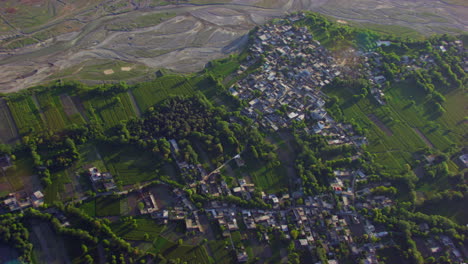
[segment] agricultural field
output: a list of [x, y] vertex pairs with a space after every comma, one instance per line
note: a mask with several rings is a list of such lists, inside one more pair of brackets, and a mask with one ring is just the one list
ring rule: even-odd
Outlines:
[[249, 175], [255, 185], [255, 187], [266, 192], [271, 193], [277, 193], [282, 189], [288, 186], [287, 169], [282, 165], [277, 166], [279, 167], [274, 167], [269, 164], [261, 163], [257, 163], [250, 161], [246, 161], [246, 167], [242, 167], [238, 170], [243, 174]]
[[123, 238], [127, 240], [133, 240], [138, 241], [145, 240], [145, 234], [149, 235], [148, 236], [148, 240], [152, 241], [158, 237], [161, 232], [165, 229], [165, 225], [160, 225], [155, 222], [155, 220], [146, 218], [137, 218], [135, 219], [137, 226], [136, 228], [133, 227], [131, 222], [124, 222], [122, 221], [111, 224], [111, 228], [118, 236]]
[[4, 172], [0, 174], [2, 179], [0, 185], [3, 189], [0, 189], [0, 193], [7, 192], [13, 192], [23, 190], [25, 186], [26, 182], [30, 181], [31, 176], [33, 173], [33, 164], [32, 160], [29, 156], [23, 155], [19, 155], [17, 159], [14, 162], [14, 166], [10, 167]]
[[168, 76], [163, 76], [151, 82], [142, 83], [137, 85], [132, 91], [139, 108], [143, 111], [147, 110], [149, 107], [154, 105], [162, 101], [170, 96], [184, 95], [190, 95], [194, 93], [194, 89], [189, 79], [185, 77], [173, 75], [166, 75]]
[[90, 216], [95, 217], [120, 216], [122, 211], [121, 209], [122, 205], [126, 203], [126, 198], [123, 198], [108, 196], [104, 197], [99, 197], [93, 198], [82, 204], [81, 208], [84, 212]]
[[397, 97], [391, 100], [386, 106], [380, 106], [371, 98], [367, 97], [356, 103], [353, 102], [351, 91], [343, 89], [338, 90], [331, 88], [324, 91], [329, 95], [338, 97], [346, 120], [353, 120], [368, 132], [367, 136], [370, 143], [367, 150], [377, 155], [376, 161], [389, 169], [398, 170], [403, 169], [403, 164], [410, 164], [412, 160], [412, 153], [427, 146], [425, 143], [412, 127], [412, 123], [409, 122], [396, 111], [393, 105], [393, 101], [398, 101]]
[[213, 258], [216, 264], [217, 263], [224, 264], [237, 263], [237, 259], [231, 251], [226, 249], [226, 247], [225, 240], [213, 240], [215, 241], [210, 241], [208, 242], [208, 246], [210, 250], [213, 254]]
[[129, 97], [128, 93], [120, 93], [112, 98], [108, 98], [100, 97], [89, 98], [88, 100], [84, 99], [84, 106], [87, 112], [87, 115], [105, 127], [110, 128], [120, 123], [120, 121], [127, 120], [137, 116]]
[[157, 254], [159, 253], [163, 255], [166, 259], [180, 259], [180, 261], [190, 263], [210, 263], [208, 254], [204, 246], [198, 246], [184, 245], [186, 244], [179, 245], [159, 235], [153, 242], [153, 247], [150, 251]]
[[57, 173], [52, 173], [51, 176], [52, 183], [49, 185], [44, 189], [44, 193], [45, 197], [44, 196], [45, 203], [51, 204], [55, 201], [63, 201], [67, 200], [66, 193], [65, 195], [66, 190], [65, 185], [72, 182], [69, 176], [68, 171], [64, 170], [65, 171], [55, 172]]
[[12, 114], [20, 135], [23, 136], [29, 133], [42, 131], [43, 123], [40, 116], [39, 111], [33, 101], [32, 97], [28, 95], [26, 95], [13, 98], [9, 99], [7, 102]]
[[46, 125], [49, 130], [56, 131], [61, 130], [71, 123], [68, 119], [65, 113], [61, 103], [59, 97], [47, 91], [38, 93], [35, 95], [39, 104], [41, 112], [44, 116]]
[[6, 102], [4, 99], [0, 99], [0, 124], [2, 124], [0, 127], [0, 143], [7, 144], [12, 144], [16, 143], [19, 139], [17, 129], [10, 111]]
[[210, 62], [210, 67], [206, 69], [208, 71], [214, 75], [215, 77], [223, 79], [232, 73], [238, 70], [240, 65], [239, 61], [235, 59], [234, 60], [234, 56], [227, 58]]
[[166, 163], [158, 157], [149, 153], [143, 152], [135, 147], [131, 146], [99, 146], [99, 151], [101, 154], [104, 162], [109, 171], [114, 177], [118, 184], [118, 185], [123, 186], [140, 183], [158, 178], [166, 173]]

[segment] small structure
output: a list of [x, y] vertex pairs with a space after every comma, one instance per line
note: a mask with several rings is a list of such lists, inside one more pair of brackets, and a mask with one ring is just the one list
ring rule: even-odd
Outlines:
[[7, 169], [12, 166], [12, 164], [10, 156], [9, 156], [5, 154], [4, 156], [0, 157], [0, 168], [1, 168], [5, 171]]
[[466, 167], [468, 167], [468, 154], [464, 154], [463, 156], [462, 154], [459, 158], [461, 161], [465, 166]]
[[37, 208], [38, 207], [42, 206], [44, 203], [44, 196], [42, 192], [41, 191], [37, 191], [35, 192], [34, 192], [31, 198], [33, 207]]
[[95, 190], [96, 191], [102, 190], [103, 189], [107, 191], [110, 191], [117, 188], [117, 187], [111, 174], [108, 172], [101, 173], [96, 167], [93, 167], [88, 169], [90, 175], [90, 179]]
[[248, 261], [248, 256], [246, 252], [244, 251], [240, 252], [237, 255], [237, 259], [239, 263], [243, 263]]

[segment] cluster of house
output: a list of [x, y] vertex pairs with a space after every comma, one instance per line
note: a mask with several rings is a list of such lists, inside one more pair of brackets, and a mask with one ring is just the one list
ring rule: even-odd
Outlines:
[[192, 183], [203, 180], [204, 177], [206, 177], [207, 173], [201, 164], [191, 164], [185, 161], [182, 161], [179, 157], [179, 152], [180, 150], [177, 141], [174, 139], [170, 139], [169, 142], [170, 143], [171, 153], [178, 167], [182, 177], [184, 178], [185, 182]]
[[342, 75], [342, 69], [328, 51], [317, 41], [313, 39], [306, 27], [299, 28], [284, 24], [276, 24], [260, 27], [255, 36], [255, 40], [250, 49], [251, 55], [240, 67], [239, 74], [255, 61], [264, 60], [260, 70], [252, 73], [229, 89], [232, 95], [236, 96], [243, 100], [248, 101], [248, 106], [242, 111], [246, 115], [255, 119], [263, 126], [274, 130], [291, 125], [295, 121], [302, 121], [308, 119], [314, 120], [312, 126], [306, 128], [306, 132], [325, 135], [329, 138], [329, 144], [354, 144], [359, 145], [366, 144], [366, 139], [355, 134], [351, 127], [334, 121], [325, 109], [325, 101], [326, 95], [321, 92], [320, 88], [328, 84], [336, 77]]
[[8, 195], [4, 200], [4, 206], [11, 212], [13, 212], [25, 209], [32, 206], [32, 207], [37, 208], [43, 205], [44, 203], [44, 196], [42, 192], [41, 191], [37, 191], [30, 195], [29, 195], [25, 192], [17, 192], [8, 194]]
[[[451, 238], [445, 235], [442, 235], [438, 237], [432, 236], [428, 239], [419, 239], [415, 241], [423, 257], [427, 258], [431, 256], [436, 257], [444, 256], [449, 256], [453, 263], [465, 263], [464, 255], [468, 254], [467, 253], [465, 248], [461, 247], [458, 249], [456, 245]], [[429, 230], [429, 227], [427, 223], [423, 223], [419, 225], [420, 231], [425, 232]]]
[[117, 189], [117, 187], [113, 178], [113, 177], [110, 172], [100, 172], [96, 167], [92, 167], [88, 169], [90, 179], [93, 187], [96, 192], [100, 192], [100, 191], [104, 190], [108, 192]]
[[140, 201], [144, 204], [140, 209], [140, 214], [148, 214], [154, 219], [166, 225], [170, 221], [184, 221], [188, 232], [204, 232], [200, 222], [197, 208], [193, 205], [191, 201], [186, 198], [183, 192], [178, 189], [174, 189], [173, 191], [177, 198], [175, 206], [169, 209], [160, 209], [157, 204], [156, 200], [153, 193], [149, 192], [141, 193]]

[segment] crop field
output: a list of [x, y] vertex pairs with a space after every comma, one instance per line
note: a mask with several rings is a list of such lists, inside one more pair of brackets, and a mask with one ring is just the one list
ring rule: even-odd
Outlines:
[[65, 200], [64, 199], [63, 195], [65, 191], [65, 184], [70, 183], [71, 183], [71, 179], [69, 178], [68, 173], [66, 170], [51, 174], [51, 176], [52, 184], [48, 185], [44, 190], [44, 195], [45, 195], [44, 199], [45, 203], [51, 204], [55, 201]]
[[78, 125], [86, 123], [86, 122], [83, 117], [80, 113], [72, 99], [68, 94], [61, 94], [59, 97], [64, 112], [71, 123], [78, 124]]
[[24, 181], [28, 180], [28, 179], [33, 173], [33, 163], [31, 158], [22, 156], [17, 158], [14, 162], [14, 166], [10, 167], [6, 171], [2, 176], [2, 178], [5, 177], [6, 182], [10, 186], [9, 191], [12, 192], [22, 190], [24, 187]]
[[28, 96], [23, 96], [23, 97], [12, 99], [8, 101], [8, 106], [9, 106], [20, 135], [24, 135], [30, 132], [37, 131], [42, 131], [42, 121], [39, 115], [39, 112], [32, 99], [32, 97]]
[[125, 202], [126, 198], [120, 198], [107, 196], [105, 197], [98, 197], [90, 200], [84, 203], [81, 207], [84, 212], [91, 216], [101, 217], [110, 216], [120, 216], [121, 212], [121, 202]]
[[94, 116], [101, 124], [108, 128], [112, 127], [120, 123], [120, 121], [127, 120], [131, 118], [136, 116], [135, 110], [134, 110], [128, 94], [126, 93], [121, 93], [116, 96], [116, 98], [108, 98], [96, 97], [84, 102], [85, 107], [90, 116]]
[[230, 58], [220, 60], [212, 61], [211, 64], [212, 67], [209, 70], [217, 77], [224, 79], [225, 77], [239, 69], [240, 64], [237, 60]]
[[226, 246], [224, 242], [226, 240], [216, 240], [214, 241], [210, 241], [209, 240], [208, 245], [210, 249], [213, 254], [213, 257], [216, 263], [224, 264], [237, 263], [236, 259], [231, 251], [226, 249]]
[[142, 182], [155, 179], [163, 173], [164, 173], [164, 161], [157, 157], [149, 153], [143, 152], [135, 147], [129, 146], [112, 147], [110, 146], [100, 146], [99, 150], [107, 167], [116, 180], [123, 186]]
[[48, 92], [36, 93], [36, 97], [42, 112], [45, 118], [46, 123], [49, 130], [55, 131], [64, 129], [69, 123], [69, 122], [58, 97], [53, 95]]
[[468, 97], [466, 90], [459, 89], [457, 90], [451, 91], [445, 94], [447, 102], [442, 105], [447, 110], [438, 120], [446, 127], [448, 127], [453, 130], [453, 133], [450, 133], [450, 138], [455, 139], [460, 143], [464, 142], [468, 128], [468, 121], [466, 118], [468, 115], [468, 110], [466, 104]]
[[403, 165], [411, 162], [413, 152], [426, 146], [423, 140], [412, 127], [413, 123], [408, 122], [398, 111], [393, 104], [393, 102], [398, 102], [399, 98], [392, 98], [388, 104], [384, 106], [380, 106], [369, 97], [362, 99], [357, 103], [353, 103], [352, 95], [350, 91], [342, 89], [340, 90], [333, 90], [331, 89], [324, 92], [337, 96], [340, 100], [340, 104], [346, 119], [349, 120], [353, 119], [364, 129], [368, 131], [367, 136], [370, 143], [368, 149], [371, 152], [377, 155], [377, 161], [390, 169], [395, 169], [399, 170], [403, 168]]
[[[465, 92], [461, 89], [450, 91], [446, 95], [447, 101], [442, 105], [447, 111], [440, 117], [434, 117], [426, 104], [425, 97], [417, 90], [411, 82], [399, 82], [385, 92], [389, 99], [387, 105], [383, 106], [377, 105], [372, 98], [367, 97], [354, 104], [351, 92], [345, 89], [337, 90], [330, 89], [325, 92], [338, 97], [345, 116], [347, 120], [354, 119], [362, 128], [367, 129], [370, 143], [368, 150], [377, 155], [376, 161], [392, 169], [401, 169], [404, 164], [411, 162], [412, 153], [425, 147], [434, 147], [441, 150], [446, 150], [453, 143], [462, 144], [468, 127], [464, 120], [467, 113], [465, 108], [466, 96]], [[412, 100], [416, 104], [411, 104]]]
[[7, 144], [12, 144], [16, 142], [19, 138], [18, 137], [17, 129], [10, 111], [7, 104], [5, 100], [1, 99], [0, 100], [0, 125], [1, 123], [0, 130], [0, 143]]
[[192, 263], [201, 263], [199, 264], [209, 263], [209, 256], [204, 246], [179, 245], [159, 235], [153, 242], [153, 248], [151, 251], [157, 254], [158, 253], [162, 254], [165, 258], [170, 259], [179, 259], [183, 262]]
[[209, 259], [208, 254], [205, 248], [206, 247], [200, 246], [181, 245], [172, 250], [167, 250], [163, 253], [166, 258], [173, 259], [181, 259], [182, 262], [193, 263], [201, 263], [199, 264], [209, 263]]
[[118, 222], [111, 225], [112, 230], [119, 236], [127, 240], [133, 240], [138, 241], [145, 240], [144, 235], [148, 234], [150, 242], [158, 237], [160, 233], [164, 230], [165, 226], [157, 224], [153, 219], [140, 218], [142, 219], [135, 219], [138, 227], [134, 228], [132, 227], [132, 223], [126, 222]]
[[168, 75], [158, 78], [152, 82], [142, 83], [137, 85], [133, 92], [135, 99], [138, 105], [142, 111], [146, 111], [149, 107], [154, 105], [162, 101], [172, 95], [190, 95], [194, 93], [194, 89], [192, 86], [190, 80], [184, 77]]

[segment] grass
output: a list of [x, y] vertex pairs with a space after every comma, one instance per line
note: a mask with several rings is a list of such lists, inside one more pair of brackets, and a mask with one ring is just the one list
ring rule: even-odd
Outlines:
[[51, 204], [55, 201], [64, 201], [64, 199], [63, 195], [65, 191], [65, 184], [71, 182], [71, 180], [68, 175], [68, 172], [66, 170], [51, 174], [51, 179], [52, 183], [45, 188], [44, 191], [44, 199], [45, 203], [50, 204]]
[[133, 92], [136, 101], [140, 109], [143, 111], [147, 110], [149, 107], [161, 102], [162, 101], [172, 95], [181, 95], [186, 96], [194, 94], [194, 89], [191, 83], [188, 78], [180, 76], [172, 75], [168, 75], [158, 78], [151, 82], [142, 83], [138, 84], [132, 92]]
[[424, 39], [424, 35], [421, 34], [421, 33], [414, 29], [398, 25], [387, 25], [361, 22], [349, 21], [350, 24], [356, 27], [364, 29], [372, 30], [379, 33], [386, 35], [394, 35], [399, 36], [403, 38], [409, 38], [413, 39], [420, 40]]
[[419, 207], [417, 207], [417, 211], [421, 211], [423, 213], [428, 214], [432, 214], [444, 216], [448, 218], [461, 225], [468, 225], [468, 212], [465, 208], [468, 201], [468, 198], [464, 197], [466, 198], [456, 201], [451, 201], [443, 200], [439, 202], [435, 203], [425, 204]]
[[15, 98], [8, 101], [8, 106], [9, 106], [20, 135], [24, 135], [36, 131], [41, 131], [42, 127], [42, 121], [39, 115], [39, 112], [33, 101], [31, 96], [26, 95], [18, 98]]
[[142, 151], [132, 146], [117, 146], [101, 145], [99, 149], [107, 168], [115, 178], [123, 186], [142, 182], [152, 180], [157, 178], [164, 168], [165, 163], [159, 158], [151, 154]]
[[81, 210], [82, 210], [88, 215], [92, 217], [95, 217], [96, 215], [96, 204], [94, 199], [91, 199], [93, 200], [84, 203], [80, 206]]
[[127, 240], [131, 240], [140, 241], [145, 240], [144, 235], [148, 234], [150, 240], [152, 241], [158, 237], [161, 232], [165, 229], [165, 225], [160, 225], [155, 222], [155, 220], [144, 218], [139, 219], [135, 219], [138, 227], [133, 228], [131, 223], [125, 222], [118, 222], [111, 225], [112, 230], [119, 236]]
[[209, 69], [207, 70], [210, 72], [216, 77], [223, 79], [229, 75], [234, 72], [239, 68], [240, 64], [238, 61], [230, 57], [224, 59], [213, 61], [209, 64], [211, 64]]

